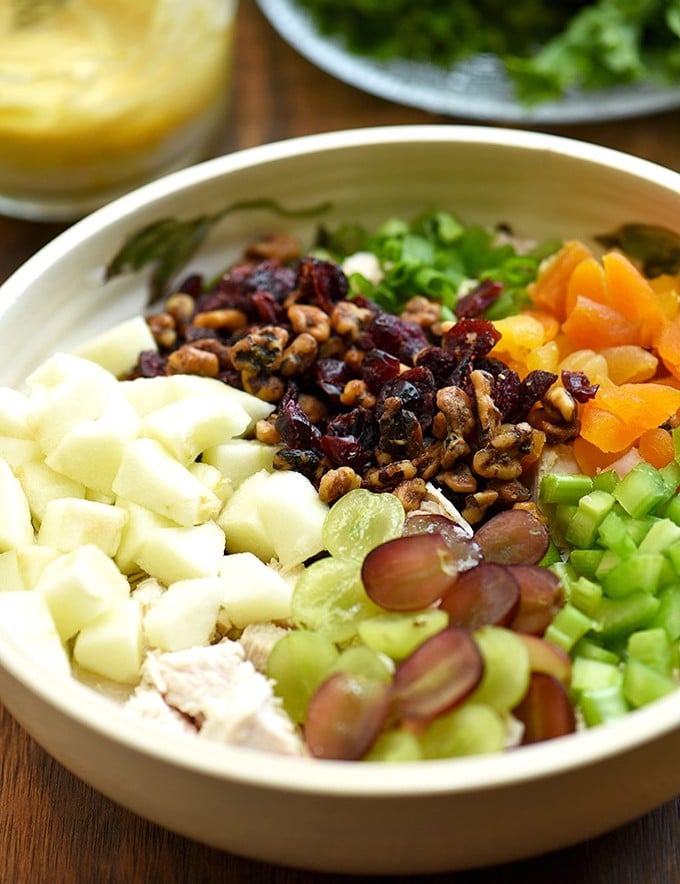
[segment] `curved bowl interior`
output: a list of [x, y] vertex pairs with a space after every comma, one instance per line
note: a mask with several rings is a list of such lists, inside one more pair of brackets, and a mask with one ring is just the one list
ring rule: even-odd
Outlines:
[[[671, 696], [615, 724], [500, 756], [402, 765], [362, 765], [287, 759], [160, 734], [148, 726], [135, 724], [111, 702], [78, 683], [49, 674], [11, 636], [0, 634], [0, 698], [28, 732], [65, 766], [106, 795], [148, 819], [205, 843], [261, 860], [333, 872], [380, 873], [430, 872], [493, 864], [564, 846], [628, 821], [680, 792], [680, 696]], [[304, 208], [330, 200], [332, 208], [317, 217], [281, 218], [264, 209], [242, 211], [224, 219], [191, 265], [213, 273], [233, 260], [252, 236], [286, 228], [309, 242], [318, 223], [359, 220], [371, 225], [394, 215], [410, 217], [426, 207], [447, 208], [470, 222], [508, 222], [520, 236], [590, 238], [630, 220], [674, 227], [680, 212], [680, 175], [639, 160], [587, 144], [543, 135], [475, 127], [436, 126], [371, 129], [307, 137], [245, 151], [184, 170], [136, 191], [77, 223], [30, 260], [0, 289], [0, 383], [19, 386], [29, 371], [57, 348], [67, 348], [145, 307], [146, 278], [135, 274], [102, 284], [102, 269], [128, 233], [165, 216], [192, 217], [244, 199], [271, 198], [288, 208]]]

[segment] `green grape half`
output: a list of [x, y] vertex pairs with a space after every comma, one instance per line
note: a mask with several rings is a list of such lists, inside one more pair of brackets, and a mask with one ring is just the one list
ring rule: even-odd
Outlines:
[[337, 660], [339, 653], [335, 645], [323, 635], [305, 630], [296, 630], [288, 633], [275, 644], [268, 657], [266, 671], [267, 676], [273, 680], [276, 695], [280, 697], [287, 713], [294, 721], [300, 723], [304, 722], [310, 697], [321, 683]]
[[330, 509], [326, 517], [323, 528], [323, 539], [325, 547], [330, 555], [362, 562], [369, 551], [388, 540], [398, 537], [402, 534], [405, 518], [405, 512], [401, 503], [392, 493], [376, 493], [363, 489], [355, 489], [342, 496]]

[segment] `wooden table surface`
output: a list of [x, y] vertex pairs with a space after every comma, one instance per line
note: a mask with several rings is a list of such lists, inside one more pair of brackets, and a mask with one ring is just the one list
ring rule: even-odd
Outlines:
[[[246, 884], [319, 884], [347, 879], [337, 876], [280, 868], [222, 853], [174, 835], [139, 818], [99, 795], [58, 765], [26, 735], [0, 705], [1, 746], [0, 761], [0, 884], [105, 884], [109, 882], [187, 882], [242, 882]], [[407, 108], [364, 94], [329, 77], [301, 58], [277, 36], [251, 0], [242, 0], [238, 19], [236, 63], [231, 116], [220, 145], [224, 152], [312, 132], [376, 125], [462, 122]], [[562, 851], [502, 867], [432, 876], [428, 881], [461, 884], [647, 884], [672, 884], [680, 881], [680, 806], [676, 800], [616, 831]], [[617, 148], [680, 170], [680, 111], [631, 120], [541, 129]], [[67, 225], [28, 223], [0, 217], [0, 281]]]

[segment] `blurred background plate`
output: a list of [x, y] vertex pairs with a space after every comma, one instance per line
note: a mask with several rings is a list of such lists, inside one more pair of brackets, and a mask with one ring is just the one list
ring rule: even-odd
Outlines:
[[571, 93], [560, 101], [545, 103], [530, 109], [518, 103], [499, 60], [493, 56], [479, 55], [449, 68], [442, 68], [426, 63], [402, 60], [380, 61], [350, 53], [339, 39], [320, 35], [309, 13], [292, 0], [257, 0], [260, 9], [284, 40], [320, 69], [357, 88], [385, 99], [433, 113], [474, 119], [515, 123], [554, 124], [605, 121], [666, 111], [680, 106], [680, 86], [662, 88], [648, 84], [629, 85], [602, 90]]

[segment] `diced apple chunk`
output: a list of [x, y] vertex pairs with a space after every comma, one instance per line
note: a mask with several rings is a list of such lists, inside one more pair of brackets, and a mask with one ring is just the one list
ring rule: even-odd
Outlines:
[[89, 545], [62, 555], [45, 568], [36, 586], [36, 590], [45, 600], [54, 620], [58, 633], [65, 642], [87, 624], [129, 596], [129, 584], [111, 559], [97, 546]]
[[17, 560], [20, 574], [25, 588], [30, 590], [36, 586], [45, 568], [61, 554], [52, 547], [43, 546], [38, 544], [34, 544], [26, 547], [21, 547], [16, 550]]
[[43, 597], [30, 591], [0, 593], [0, 631], [22, 647], [41, 665], [48, 669], [51, 675], [71, 675], [71, 668], [69, 658], [58, 634], [52, 617]]
[[152, 647], [165, 651], [173, 651], [198, 646], [208, 646], [214, 633], [223, 592], [223, 584], [219, 577], [210, 577], [179, 581], [171, 585], [144, 617], [144, 629], [148, 642]]
[[82, 628], [75, 639], [73, 650], [73, 659], [80, 666], [89, 671], [119, 683], [134, 684], [138, 682], [144, 655], [144, 638], [141, 609], [138, 603], [133, 599], [127, 599], [102, 614]]
[[47, 454], [45, 461], [51, 468], [97, 492], [111, 495], [113, 481], [119, 468], [126, 446], [138, 436], [139, 420], [133, 409], [125, 402], [123, 408], [117, 404], [98, 419], [81, 421], [70, 428], [53, 448]]
[[172, 403], [188, 398], [217, 395], [229, 398], [239, 404], [249, 415], [251, 419], [250, 427], [258, 420], [267, 418], [274, 411], [274, 406], [245, 392], [229, 386], [216, 379], [195, 375], [179, 374], [149, 378], [140, 378], [120, 383], [122, 392], [141, 417]]
[[20, 571], [16, 549], [11, 549], [0, 554], [0, 592], [17, 591], [21, 591], [27, 589]]
[[276, 448], [256, 440], [246, 439], [231, 439], [209, 448], [203, 452], [202, 461], [217, 468], [223, 476], [229, 479], [235, 490], [249, 476], [262, 470], [273, 471], [273, 461]]
[[317, 491], [309, 480], [299, 473], [289, 471], [275, 472], [269, 475], [267, 482], [257, 492], [257, 507], [263, 524], [271, 539], [275, 555], [284, 569], [296, 566], [324, 549], [322, 530], [328, 507], [319, 498]]
[[287, 620], [290, 615], [292, 588], [282, 576], [251, 553], [246, 552], [224, 556], [220, 570], [220, 576], [223, 582], [224, 592], [222, 600], [223, 614], [236, 628], [243, 628], [251, 623], [266, 622], [274, 620]]
[[75, 355], [93, 361], [119, 378], [136, 365], [140, 352], [157, 349], [157, 344], [144, 317], [137, 316], [122, 322], [94, 337], [76, 349]]
[[216, 516], [221, 506], [219, 498], [211, 492], [181, 464], [155, 439], [141, 438], [130, 443], [125, 450], [120, 467], [113, 483], [113, 491], [118, 495], [147, 508], [181, 525], [187, 526], [200, 524]]
[[94, 420], [102, 416], [113, 404], [122, 402], [121, 408], [128, 404], [124, 398], [115, 377], [93, 362], [66, 354], [58, 353], [51, 357], [28, 378], [29, 391], [29, 402], [27, 419], [32, 432], [46, 454], [50, 452], [72, 427], [84, 420]]
[[118, 549], [115, 556], [115, 561], [120, 571], [125, 574], [130, 574], [141, 569], [138, 559], [138, 551], [147, 538], [156, 530], [175, 526], [174, 522], [153, 512], [145, 507], [119, 497], [116, 501], [116, 507], [123, 509], [127, 514], [127, 518]]
[[188, 465], [189, 472], [218, 497], [223, 505], [233, 494], [234, 488], [230, 480], [226, 477], [215, 467], [205, 462], [201, 459]]
[[0, 436], [7, 436], [16, 438], [31, 439], [33, 435], [28, 422], [29, 405], [27, 395], [22, 392], [9, 387], [1, 387], [0, 392]]
[[38, 462], [42, 459], [43, 455], [42, 449], [35, 440], [29, 439], [5, 436], [0, 436], [0, 458], [6, 460], [15, 472], [24, 464], [30, 462]]
[[38, 525], [42, 522], [45, 509], [49, 501], [65, 497], [74, 498], [85, 498], [85, 489], [84, 485], [57, 472], [47, 465], [44, 460], [27, 462], [17, 468], [16, 473], [28, 501], [32, 517]]
[[50, 501], [45, 508], [44, 515], [38, 534], [38, 543], [47, 546], [51, 546], [61, 552], [68, 552], [89, 544], [97, 545], [108, 557], [113, 557], [117, 551], [121, 540], [123, 530], [128, 517], [127, 512], [122, 508], [83, 499], [64, 497]]
[[225, 532], [227, 553], [251, 552], [266, 563], [275, 556], [273, 543], [269, 534], [265, 527], [258, 509], [257, 502], [260, 490], [265, 486], [269, 473], [263, 470], [245, 479], [224, 506], [216, 521]]
[[147, 415], [142, 421], [142, 434], [161, 442], [174, 457], [184, 465], [191, 463], [201, 452], [223, 440], [237, 436], [244, 432], [250, 423], [250, 418], [246, 411], [230, 397], [222, 395], [216, 395], [182, 399], [165, 406]]
[[35, 539], [28, 500], [19, 481], [6, 461], [0, 459], [0, 553], [5, 551], [33, 543]]
[[210, 521], [198, 526], [184, 527], [162, 527], [151, 530], [140, 545], [136, 554], [136, 561], [140, 568], [167, 585], [185, 579], [217, 576], [224, 553], [225, 545], [224, 531], [214, 522]]

